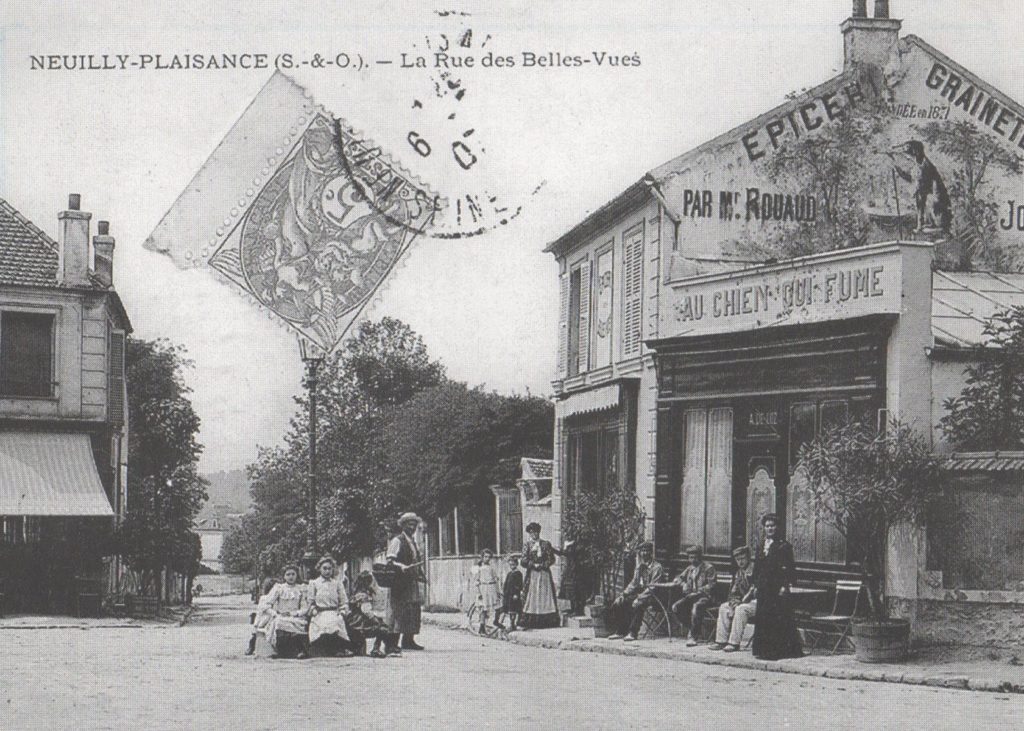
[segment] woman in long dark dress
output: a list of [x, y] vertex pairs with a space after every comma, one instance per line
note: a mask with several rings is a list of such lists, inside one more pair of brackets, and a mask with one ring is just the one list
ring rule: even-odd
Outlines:
[[535, 629], [559, 626], [560, 620], [556, 600], [556, 593], [551, 568], [555, 561], [555, 553], [550, 542], [540, 539], [541, 526], [534, 522], [525, 527], [529, 540], [523, 551], [521, 563], [526, 569], [524, 584], [523, 607], [520, 622], [524, 629]]
[[752, 651], [754, 656], [767, 660], [802, 657], [803, 651], [790, 601], [790, 588], [795, 578], [795, 559], [792, 545], [783, 539], [776, 536], [779, 522], [776, 514], [770, 513], [761, 518], [765, 533], [764, 543], [758, 553], [754, 569], [754, 580], [756, 587], [757, 609]]

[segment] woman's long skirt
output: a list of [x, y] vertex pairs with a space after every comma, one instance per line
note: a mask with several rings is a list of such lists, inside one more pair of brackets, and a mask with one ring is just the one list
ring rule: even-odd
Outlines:
[[525, 628], [539, 628], [559, 626], [560, 622], [557, 606], [555, 588], [552, 575], [550, 570], [529, 570], [524, 583], [525, 598], [524, 596], [521, 622]]

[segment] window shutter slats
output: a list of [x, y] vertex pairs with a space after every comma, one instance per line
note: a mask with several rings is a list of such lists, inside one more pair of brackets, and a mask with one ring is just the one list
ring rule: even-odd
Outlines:
[[643, 226], [626, 235], [624, 242], [623, 302], [623, 357], [639, 355], [642, 336], [642, 302], [643, 280], [644, 236]]
[[560, 292], [559, 315], [557, 361], [557, 377], [563, 379], [567, 377], [568, 373], [567, 353], [568, 349], [568, 320], [569, 298], [569, 273], [560, 275]]
[[590, 366], [590, 318], [591, 296], [591, 264], [588, 260], [580, 266], [580, 305], [579, 328], [579, 373], [587, 372]]
[[125, 403], [124, 399], [125, 385], [124, 380], [125, 336], [124, 332], [111, 332], [110, 338], [108, 404], [109, 413], [108, 417], [111, 423], [121, 426], [124, 422]]

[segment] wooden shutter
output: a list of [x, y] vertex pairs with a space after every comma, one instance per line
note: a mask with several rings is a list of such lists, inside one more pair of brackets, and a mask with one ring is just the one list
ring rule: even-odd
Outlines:
[[644, 232], [642, 224], [624, 236], [623, 299], [622, 357], [639, 355], [642, 336], [642, 302], [643, 280]]
[[125, 333], [116, 331], [112, 331], [110, 335], [110, 343], [108, 373], [108, 419], [112, 424], [119, 426], [124, 424], [125, 400], [125, 375], [124, 371], [125, 359]]
[[568, 376], [568, 363], [567, 359], [568, 339], [569, 280], [569, 274], [565, 273], [559, 276], [560, 285], [559, 323], [558, 328], [557, 367], [557, 377], [562, 380]]
[[591, 297], [591, 263], [587, 261], [580, 266], [580, 300], [579, 323], [579, 374], [588, 371], [590, 366], [590, 319]]

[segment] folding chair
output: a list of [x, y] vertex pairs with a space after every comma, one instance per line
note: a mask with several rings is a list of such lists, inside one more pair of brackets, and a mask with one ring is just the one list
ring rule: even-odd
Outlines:
[[826, 636], [839, 636], [830, 653], [835, 654], [844, 641], [851, 637], [851, 627], [853, 619], [858, 616], [859, 600], [863, 586], [863, 582], [858, 580], [837, 580], [835, 586], [835, 594], [832, 612], [828, 614], [812, 615], [809, 620], [810, 626], [809, 631], [815, 636], [810, 649], [814, 650]]
[[667, 636], [670, 641], [672, 637], [672, 623], [670, 611], [656, 594], [652, 594], [652, 601], [646, 608], [637, 635], [639, 639], [652, 639], [662, 636]]

